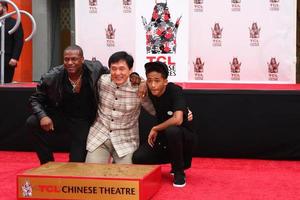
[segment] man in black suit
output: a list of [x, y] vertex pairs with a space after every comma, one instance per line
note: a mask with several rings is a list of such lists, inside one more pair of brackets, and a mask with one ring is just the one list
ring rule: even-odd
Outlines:
[[[9, 17], [5, 19], [5, 54], [4, 65], [5, 69], [4, 76], [4, 83], [8, 83], [12, 82], [14, 74], [15, 68], [17, 65], [22, 49], [24, 41], [23, 37], [24, 37], [22, 25], [20, 24], [16, 31], [10, 35], [9, 33], [8, 35], [8, 31], [12, 29], [16, 22], [15, 18]], [[7, 14], [8, 8], [8, 4], [5, 2], [0, 2], [0, 16]]]

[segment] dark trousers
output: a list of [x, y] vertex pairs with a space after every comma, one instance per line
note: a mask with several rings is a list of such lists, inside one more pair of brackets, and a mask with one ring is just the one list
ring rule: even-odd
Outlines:
[[69, 140], [67, 144], [60, 141], [58, 142], [63, 145], [67, 145], [69, 150], [69, 162], [84, 162], [86, 155], [86, 141], [90, 126], [90, 123], [86, 120], [67, 118], [61, 114], [57, 113], [50, 116], [54, 124], [54, 131], [46, 132], [41, 129], [39, 119], [35, 115], [31, 115], [26, 122], [26, 128], [30, 138], [32, 140], [32, 144], [35, 149], [41, 164], [46, 163], [50, 161], [54, 161], [53, 152], [53, 148], [56, 144], [58, 136], [62, 136], [62, 133]]
[[[11, 56], [5, 56], [4, 67], [4, 83], [10, 83], [12, 82], [15, 70], [15, 67], [17, 66], [11, 66], [9, 65], [10, 57]], [[1, 62], [1, 58], [0, 60]]]
[[184, 127], [176, 126], [171, 126], [164, 131], [158, 134], [157, 140], [155, 142], [154, 146], [152, 147], [147, 143], [143, 144], [134, 152], [132, 160], [134, 164], [156, 164], [171, 163], [172, 170], [180, 172], [185, 169], [190, 168], [191, 164], [192, 157], [194, 145], [194, 134], [188, 129]]
[[10, 83], [12, 82], [15, 70], [15, 67], [9, 66], [8, 65], [5, 67], [4, 78], [4, 83]]

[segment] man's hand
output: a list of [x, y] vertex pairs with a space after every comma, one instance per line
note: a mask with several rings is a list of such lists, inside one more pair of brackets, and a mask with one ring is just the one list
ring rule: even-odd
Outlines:
[[46, 116], [47, 117], [43, 117], [40, 121], [40, 125], [43, 130], [47, 132], [52, 131], [54, 130], [54, 126], [52, 121], [51, 118], [50, 118]]
[[138, 89], [138, 97], [143, 98], [147, 95], [147, 86], [145, 81], [141, 81]]
[[192, 121], [193, 119], [193, 114], [191, 110], [189, 108], [188, 111], [188, 121]]
[[158, 132], [153, 128], [152, 128], [148, 136], [148, 144], [152, 147], [153, 147], [156, 140], [156, 139]]
[[14, 59], [10, 59], [9, 64], [9, 66], [14, 67], [16, 66], [18, 61]]

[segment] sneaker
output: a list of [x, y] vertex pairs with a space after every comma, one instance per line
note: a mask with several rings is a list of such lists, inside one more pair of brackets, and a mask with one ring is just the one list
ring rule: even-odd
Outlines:
[[186, 180], [185, 173], [183, 172], [179, 172], [174, 174], [173, 186], [176, 187], [184, 187], [186, 184]]

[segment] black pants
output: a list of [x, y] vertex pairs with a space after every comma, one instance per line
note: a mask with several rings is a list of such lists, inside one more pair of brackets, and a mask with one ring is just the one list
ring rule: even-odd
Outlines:
[[[16, 66], [11, 66], [10, 67], [9, 62], [11, 58], [11, 55], [5, 55], [4, 64], [4, 83], [11, 83], [13, 79], [14, 74]], [[1, 58], [0, 61], [1, 63]], [[1, 75], [1, 71], [0, 73]]]
[[58, 142], [63, 145], [67, 145], [70, 153], [69, 156], [69, 161], [74, 162], [84, 162], [86, 155], [86, 141], [90, 126], [89, 120], [73, 119], [64, 117], [62, 114], [56, 113], [50, 116], [54, 124], [54, 131], [46, 132], [41, 129], [39, 119], [35, 115], [31, 115], [26, 122], [26, 128], [33, 145], [35, 149], [41, 164], [46, 163], [50, 161], [54, 161], [53, 152], [53, 148], [56, 144], [58, 136], [66, 135], [69, 140], [67, 144], [60, 141]]
[[171, 126], [161, 133], [159, 133], [156, 142], [152, 148], [148, 143], [143, 144], [134, 152], [132, 160], [134, 164], [156, 164], [171, 163], [172, 170], [177, 171], [182, 171], [185, 169], [190, 168], [191, 164], [192, 157], [194, 145], [194, 133], [184, 127], [176, 126]]
[[12, 82], [15, 70], [15, 66], [11, 67], [13, 66], [9, 66], [7, 65], [5, 66], [4, 79], [4, 83], [10, 83]]

